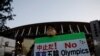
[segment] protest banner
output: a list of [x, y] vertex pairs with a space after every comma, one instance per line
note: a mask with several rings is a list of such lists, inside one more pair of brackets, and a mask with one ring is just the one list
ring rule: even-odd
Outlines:
[[52, 38], [50, 37], [43, 37], [35, 39], [34, 55], [35, 56], [90, 56], [90, 53], [87, 43], [85, 36], [86, 35], [82, 32], [78, 33], [68, 34], [60, 35], [52, 36]]

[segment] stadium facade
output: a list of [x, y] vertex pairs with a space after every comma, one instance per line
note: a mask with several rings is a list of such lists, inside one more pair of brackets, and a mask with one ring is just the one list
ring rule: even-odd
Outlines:
[[[21, 26], [14, 28], [11, 29], [4, 32], [3, 32], [5, 37], [11, 38], [16, 40], [16, 49], [17, 51], [18, 47], [21, 47], [21, 49], [23, 44], [24, 46], [27, 42], [32, 44], [29, 45], [30, 46], [26, 48], [28, 51], [25, 52], [27, 53], [29, 50], [30, 47], [33, 43], [34, 45], [34, 39], [37, 38], [45, 36], [49, 36], [45, 33], [47, 32], [47, 28], [50, 26], [54, 27], [57, 32], [57, 35], [68, 34], [76, 33], [83, 32], [85, 33], [87, 41], [91, 54], [91, 55], [95, 53], [94, 51], [94, 47], [92, 34], [93, 34], [91, 30], [91, 24], [87, 22], [47, 22], [43, 23], [31, 24], [29, 25]], [[20, 44], [18, 44], [19, 41]]]
[[49, 22], [45, 23], [40, 23], [27, 25], [14, 28], [11, 29], [4, 32], [5, 33], [7, 33], [4, 35], [9, 35], [7, 36], [14, 39], [15, 38], [20, 38], [18, 37], [24, 38], [22, 37], [27, 38], [32, 38], [32, 39], [36, 38], [40, 36], [47, 36], [45, 35], [46, 33], [47, 27], [50, 26], [54, 27], [56, 30], [58, 35], [59, 34], [68, 34], [78, 32], [83, 32], [87, 34], [91, 34], [91, 32], [90, 23], [84, 22]]

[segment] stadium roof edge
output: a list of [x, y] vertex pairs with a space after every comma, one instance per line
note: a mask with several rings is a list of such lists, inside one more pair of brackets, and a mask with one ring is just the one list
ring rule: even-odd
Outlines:
[[10, 29], [10, 30], [13, 29], [22, 27], [34, 25], [46, 24], [55, 23], [81, 23], [88, 24], [90, 22], [79, 22], [67, 21], [58, 21], [56, 22], [46, 22], [36, 23], [24, 25], [18, 26]]

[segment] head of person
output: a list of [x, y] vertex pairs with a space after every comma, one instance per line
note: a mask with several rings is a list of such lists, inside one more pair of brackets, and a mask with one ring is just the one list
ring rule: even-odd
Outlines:
[[57, 34], [56, 29], [54, 27], [50, 26], [47, 27], [47, 33], [46, 31], [47, 35], [52, 36]]

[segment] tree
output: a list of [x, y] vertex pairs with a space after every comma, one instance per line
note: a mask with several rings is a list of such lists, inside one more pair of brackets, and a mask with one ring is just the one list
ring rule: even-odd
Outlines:
[[12, 10], [13, 8], [11, 6], [11, 2], [12, 4], [13, 0], [0, 0], [0, 31], [3, 32], [1, 31], [6, 30], [7, 27], [5, 25], [6, 21], [9, 20], [13, 20], [13, 16], [14, 16], [16, 15], [12, 14]]

